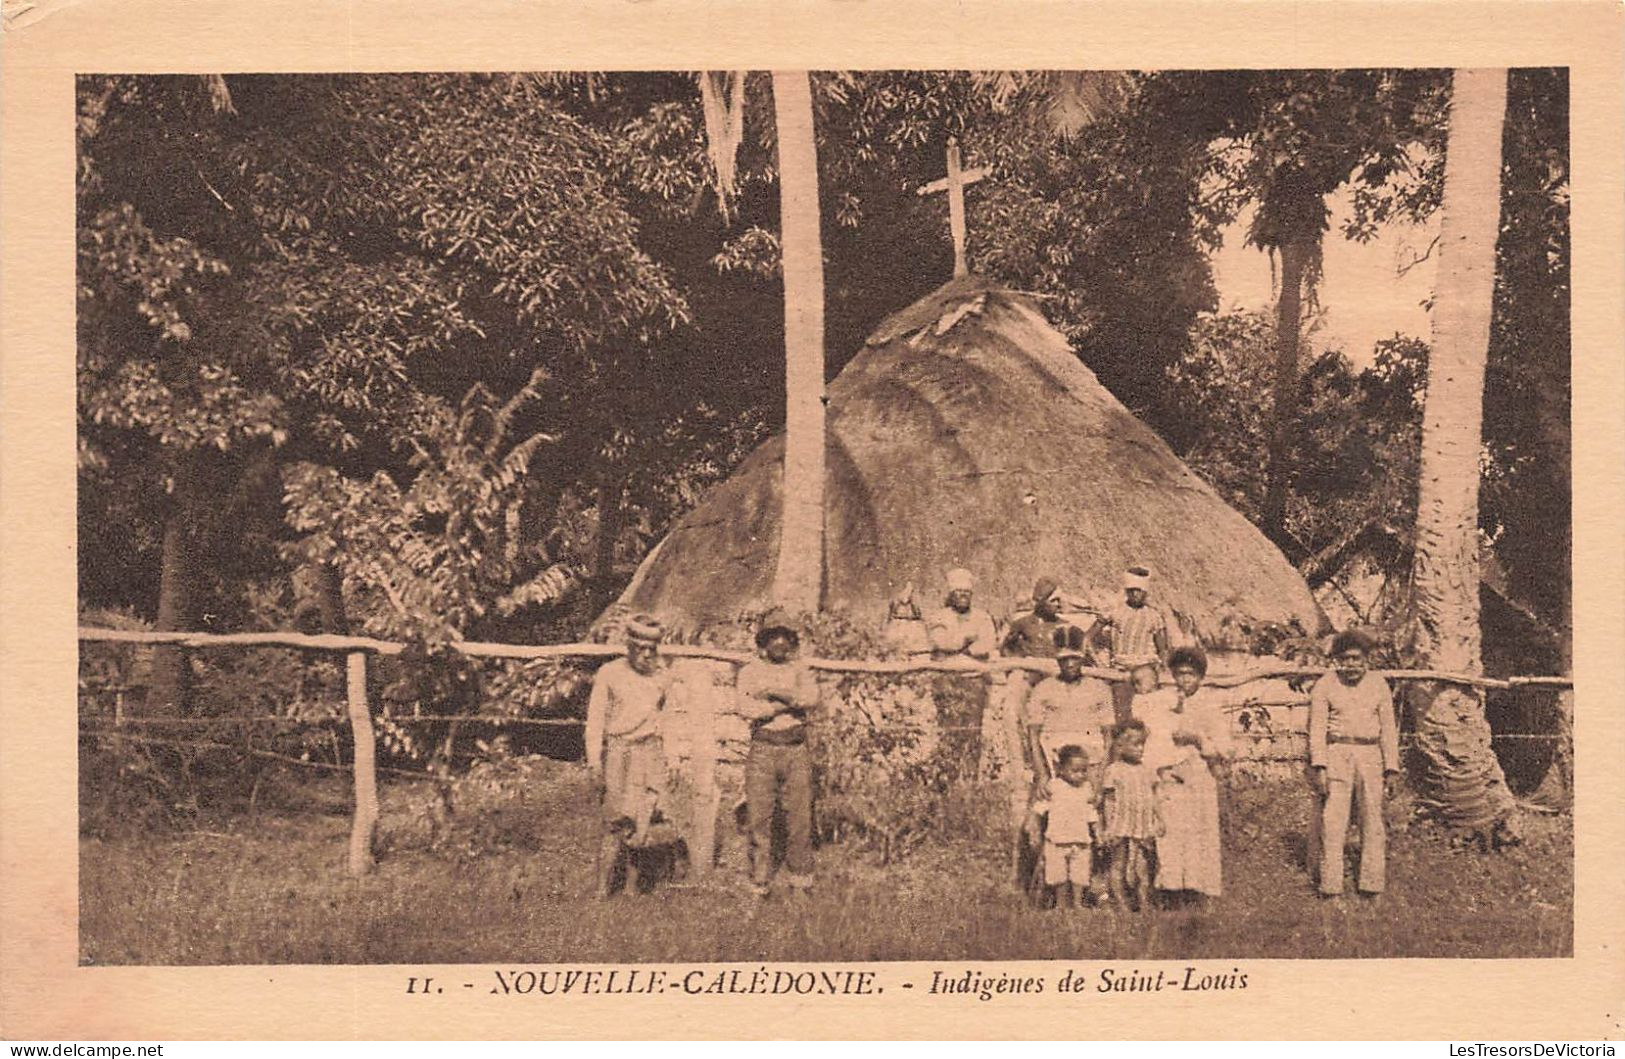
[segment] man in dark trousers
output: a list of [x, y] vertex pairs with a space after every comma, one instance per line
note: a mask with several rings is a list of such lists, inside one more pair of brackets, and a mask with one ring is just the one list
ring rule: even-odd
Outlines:
[[808, 715], [818, 702], [818, 687], [810, 668], [796, 659], [800, 638], [783, 613], [774, 609], [764, 616], [755, 637], [759, 657], [743, 666], [736, 677], [737, 711], [750, 722], [751, 736], [746, 762], [745, 783], [751, 850], [751, 882], [757, 895], [767, 897], [773, 872], [772, 843], [775, 810], [782, 806], [786, 819], [785, 881], [793, 891], [805, 892], [813, 882], [812, 817], [812, 766], [807, 740]]

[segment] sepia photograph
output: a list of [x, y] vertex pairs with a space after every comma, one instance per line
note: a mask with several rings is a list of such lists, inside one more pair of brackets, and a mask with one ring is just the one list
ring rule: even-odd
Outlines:
[[75, 77], [78, 965], [1214, 960], [1195, 989], [1234, 990], [1245, 959], [1549, 958], [1575, 955], [1573, 510], [1569, 69], [1345, 66], [1330, 68], [692, 70], [420, 73], [88, 73]]

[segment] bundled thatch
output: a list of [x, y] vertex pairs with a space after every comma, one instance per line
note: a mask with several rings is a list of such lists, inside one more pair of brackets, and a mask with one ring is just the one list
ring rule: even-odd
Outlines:
[[[824, 605], [880, 627], [894, 593], [909, 582], [922, 587], [926, 606], [938, 601], [945, 567], [964, 566], [976, 573], [981, 602], [1000, 615], [1044, 572], [1059, 577], [1065, 590], [1104, 605], [1120, 597], [1121, 572], [1131, 563], [1148, 563], [1156, 572], [1155, 598], [1176, 616], [1188, 634], [1205, 643], [1236, 643], [1244, 629], [1280, 622], [1314, 634], [1325, 621], [1304, 581], [1273, 545], [1182, 463], [1159, 437], [1110, 395], [1027, 299], [970, 276], [956, 280], [885, 321], [830, 387]], [[778, 546], [783, 437], [769, 440], [677, 524], [641, 566], [621, 601], [691, 631], [729, 623], [767, 606]]]

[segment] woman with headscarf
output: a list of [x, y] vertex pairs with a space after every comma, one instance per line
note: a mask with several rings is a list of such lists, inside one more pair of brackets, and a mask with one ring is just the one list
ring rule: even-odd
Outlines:
[[1132, 709], [1149, 730], [1144, 760], [1157, 773], [1157, 800], [1164, 833], [1156, 841], [1156, 888], [1164, 892], [1219, 896], [1222, 891], [1222, 876], [1218, 786], [1215, 771], [1222, 771], [1229, 756], [1227, 706], [1230, 697], [1226, 691], [1203, 686], [1208, 661], [1201, 650], [1194, 647], [1179, 647], [1169, 654], [1169, 669], [1175, 684], [1135, 696]]

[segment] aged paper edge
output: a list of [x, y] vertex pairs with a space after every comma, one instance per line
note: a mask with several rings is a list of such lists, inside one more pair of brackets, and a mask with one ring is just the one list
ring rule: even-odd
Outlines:
[[[825, 0], [783, 4], [680, 1], [425, 4], [230, 0], [206, 5], [85, 0], [16, 12], [4, 35], [0, 412], [5, 427], [0, 455], [0, 589], [0, 1035], [13, 1039], [780, 1037], [1048, 1037], [1617, 1038], [1625, 1031], [1625, 884], [1620, 869], [1625, 724], [1620, 712], [1625, 589], [1618, 538], [1622, 501], [1622, 217], [1620, 8], [1605, 3], [1419, 3], [1081, 4]], [[1140, 1002], [972, 1002], [894, 993], [811, 1003], [762, 998], [586, 998], [567, 1003], [470, 995], [442, 1005], [403, 995], [404, 967], [79, 968], [74, 690], [75, 656], [73, 300], [73, 73], [88, 72], [742, 68], [1251, 68], [1363, 65], [1454, 67], [1560, 65], [1572, 68], [1574, 305], [1576, 534], [1577, 832], [1575, 957], [1562, 960], [1241, 961], [1254, 983], [1246, 992]], [[973, 965], [987, 971], [1059, 972], [1063, 964]]]

